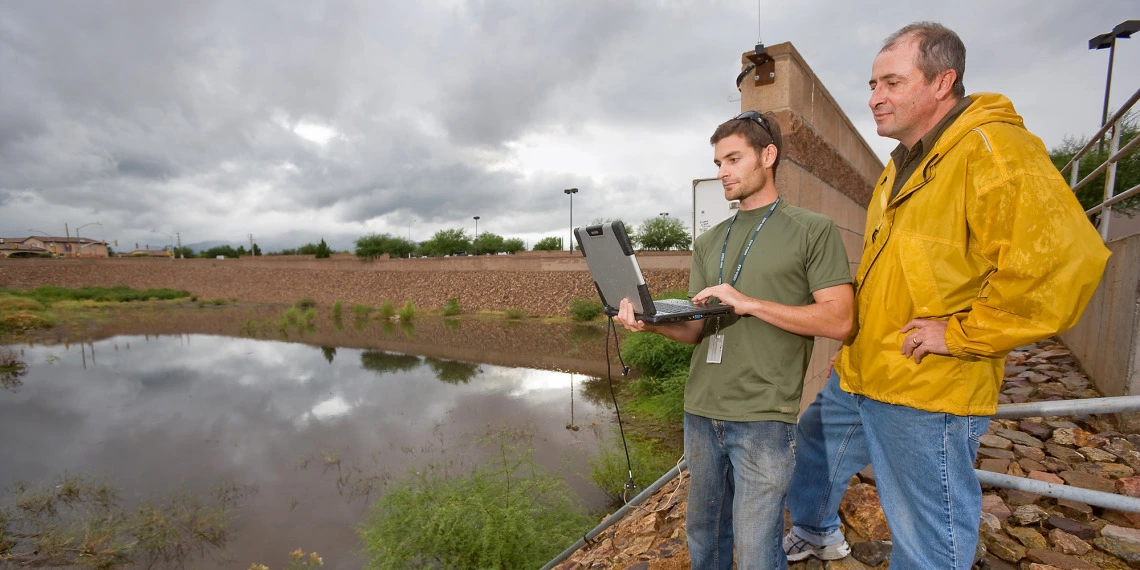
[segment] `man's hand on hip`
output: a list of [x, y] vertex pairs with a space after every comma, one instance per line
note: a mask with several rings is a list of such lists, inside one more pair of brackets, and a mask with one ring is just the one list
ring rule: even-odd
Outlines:
[[950, 355], [945, 340], [945, 332], [948, 324], [944, 321], [925, 319], [911, 319], [900, 331], [906, 334], [900, 352], [907, 358], [914, 358], [915, 363], [920, 363], [925, 356], [929, 354]]

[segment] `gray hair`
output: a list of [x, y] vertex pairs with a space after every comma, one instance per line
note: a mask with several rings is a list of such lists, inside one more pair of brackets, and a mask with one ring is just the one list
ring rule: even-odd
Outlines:
[[914, 65], [923, 73], [926, 82], [933, 81], [938, 74], [947, 70], [955, 70], [956, 76], [952, 89], [953, 95], [959, 99], [965, 96], [963, 78], [965, 69], [966, 51], [964, 44], [956, 33], [943, 25], [933, 22], [923, 21], [908, 25], [895, 32], [884, 41], [880, 53], [896, 48], [899, 44], [913, 39], [918, 42], [918, 54]]

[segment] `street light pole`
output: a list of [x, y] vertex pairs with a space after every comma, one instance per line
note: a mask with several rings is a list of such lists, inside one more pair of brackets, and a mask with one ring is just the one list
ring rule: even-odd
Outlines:
[[573, 235], [573, 195], [578, 192], [578, 188], [569, 188], [564, 190], [565, 194], [569, 195], [570, 199], [570, 240], [568, 243], [569, 247], [568, 250], [573, 251], [574, 236]]
[[478, 238], [478, 221], [480, 218], [480, 216], [472, 216], [475, 221], [475, 240], [479, 239]]
[[75, 257], [80, 257], [81, 252], [82, 242], [80, 237], [79, 230], [90, 225], [102, 225], [98, 222], [92, 222], [80, 226], [76, 228], [76, 233], [77, 245]]
[[[1101, 126], [1106, 125], [1114, 60], [1114, 51], [1117, 38], [1129, 38], [1133, 33], [1140, 32], [1140, 20], [1127, 20], [1115, 26], [1111, 32], [1101, 34], [1090, 39], [1088, 46], [1090, 50], [1109, 49], [1109, 58], [1102, 114]], [[1103, 150], [1103, 136], [1099, 147]]]

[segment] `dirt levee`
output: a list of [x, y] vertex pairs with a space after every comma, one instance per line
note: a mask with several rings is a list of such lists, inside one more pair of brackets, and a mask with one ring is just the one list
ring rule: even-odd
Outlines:
[[[263, 303], [292, 303], [307, 297], [322, 305], [330, 305], [339, 299], [347, 305], [362, 303], [376, 306], [388, 300], [398, 305], [409, 299], [420, 309], [437, 310], [450, 297], [456, 297], [465, 312], [521, 310], [533, 315], [548, 316], [565, 315], [572, 298], [598, 299], [593, 283], [580, 257], [550, 254], [478, 258], [360, 261], [343, 257], [323, 260], [301, 257], [271, 257], [216, 260], [208, 259], [0, 259], [0, 287], [26, 289], [48, 284], [68, 287], [125, 285], [134, 288], [164, 288], [185, 289], [202, 299], [220, 298]], [[646, 280], [656, 292], [687, 289], [689, 257], [681, 254], [647, 255], [642, 262]]]

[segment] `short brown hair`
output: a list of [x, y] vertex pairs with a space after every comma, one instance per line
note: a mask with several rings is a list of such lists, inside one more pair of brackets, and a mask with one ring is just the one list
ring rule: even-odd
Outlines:
[[951, 91], [958, 100], [965, 96], [965, 90], [963, 80], [965, 68], [966, 49], [961, 39], [955, 32], [939, 23], [925, 21], [914, 23], [904, 27], [894, 33], [885, 40], [880, 53], [893, 49], [903, 42], [914, 38], [918, 43], [918, 53], [915, 63], [916, 67], [922, 72], [927, 83], [933, 81], [938, 74], [947, 70], [954, 70], [957, 74]]
[[724, 138], [733, 135], [741, 135], [756, 152], [758, 156], [762, 156], [763, 150], [769, 145], [774, 145], [778, 151], [772, 167], [772, 173], [774, 178], [782, 153], [782, 135], [780, 126], [774, 114], [767, 112], [757, 112], [764, 123], [763, 127], [755, 118], [738, 116], [723, 123], [717, 127], [710, 139], [710, 144], [715, 145]]

